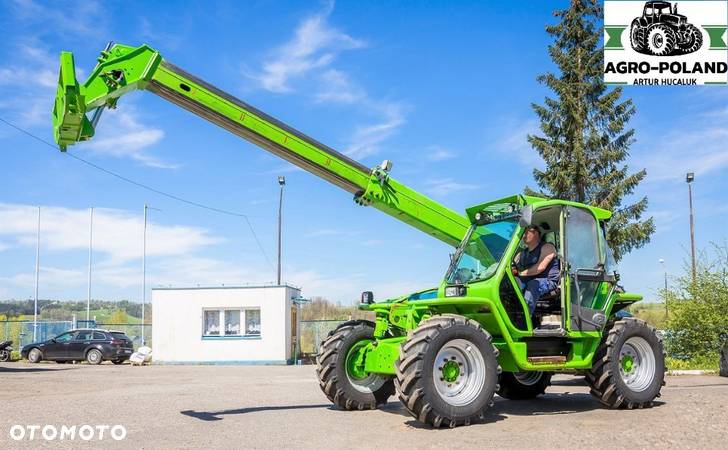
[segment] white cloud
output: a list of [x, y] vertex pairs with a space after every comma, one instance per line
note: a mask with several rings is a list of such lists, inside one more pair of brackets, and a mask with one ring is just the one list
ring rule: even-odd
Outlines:
[[495, 150], [512, 159], [513, 157], [517, 158], [522, 166], [528, 168], [529, 173], [533, 167], [544, 167], [544, 163], [538, 153], [529, 143], [527, 139], [528, 135], [542, 135], [539, 126], [539, 122], [536, 118], [523, 121], [511, 120], [507, 120], [499, 124], [497, 129], [493, 130], [495, 138], [494, 143], [488, 146], [488, 151]]
[[334, 69], [330, 69], [323, 73], [320, 78], [322, 88], [314, 97], [316, 102], [323, 103], [327, 102], [349, 104], [364, 100], [367, 98], [365, 91], [360, 87], [354, 84], [344, 72]]
[[433, 162], [438, 162], [452, 159], [456, 157], [457, 153], [449, 149], [438, 146], [432, 146], [428, 149], [429, 153], [425, 156], [427, 160]]
[[328, 24], [328, 19], [333, 9], [333, 2], [327, 4], [323, 11], [308, 18], [301, 23], [290, 40], [275, 50], [272, 56], [263, 64], [262, 73], [253, 76], [265, 90], [276, 92], [288, 92], [292, 90], [290, 86], [291, 80], [303, 76], [315, 69], [320, 70], [330, 64], [341, 51], [365, 47], [365, 42], [354, 38]]
[[724, 172], [728, 167], [728, 130], [720, 120], [715, 123], [709, 123], [691, 130], [688, 126], [683, 129], [669, 132], [664, 137], [653, 141], [655, 145], [650, 145], [641, 152], [635, 154], [635, 166], [646, 168], [648, 175], [646, 179], [649, 182], [678, 181], [684, 179], [686, 172], [693, 171], [697, 176]]
[[[143, 218], [123, 210], [96, 208], [94, 212], [94, 252], [103, 254], [111, 264], [120, 264], [141, 257], [141, 242], [143, 226]], [[43, 248], [52, 251], [82, 250], [88, 248], [89, 210], [57, 207], [41, 207], [41, 244]], [[177, 225], [167, 226], [148, 221], [147, 234], [147, 256], [159, 256], [182, 255], [220, 242], [219, 238], [214, 237], [205, 229]], [[35, 246], [37, 225], [37, 207], [27, 205], [7, 204], [0, 204], [0, 236], [15, 242], [16, 245]]]
[[357, 126], [344, 146], [344, 153], [353, 158], [363, 158], [378, 153], [380, 143], [392, 136], [405, 121], [402, 104], [373, 98], [364, 88], [360, 86], [344, 71], [331, 67], [337, 57], [342, 51], [362, 48], [366, 45], [364, 41], [353, 37], [331, 26], [327, 21], [335, 4], [330, 1], [321, 12], [304, 20], [296, 29], [292, 38], [287, 42], [273, 51], [273, 56], [263, 63], [260, 73], [249, 76], [257, 80], [262, 88], [272, 92], [285, 93], [294, 91], [293, 81], [306, 78], [314, 84], [312, 98], [314, 102], [350, 105], [370, 116], [376, 116], [377, 120]]
[[384, 141], [393, 135], [400, 126], [406, 122], [400, 105], [391, 103], [372, 103], [372, 107], [374, 111], [378, 111], [382, 117], [382, 120], [372, 124], [358, 126], [355, 130], [349, 145], [346, 146], [344, 153], [349, 156], [356, 159], [373, 155], [379, 152], [379, 145]]
[[138, 114], [132, 104], [126, 104], [123, 110], [117, 109], [104, 111], [98, 126], [101, 137], [96, 137], [81, 147], [89, 149], [98, 154], [121, 158], [130, 158], [145, 166], [164, 169], [178, 169], [179, 165], [166, 162], [148, 153], [147, 149], [161, 141], [164, 137], [164, 131], [160, 129], [141, 124], [137, 119]]
[[443, 197], [455, 192], [474, 190], [480, 187], [477, 185], [458, 182], [450, 178], [445, 178], [443, 179], [435, 179], [427, 181], [426, 184], [425, 191], [434, 196]]

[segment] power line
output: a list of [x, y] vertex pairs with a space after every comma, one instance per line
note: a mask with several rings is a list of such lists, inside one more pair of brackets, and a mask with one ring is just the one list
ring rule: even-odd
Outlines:
[[[165, 192], [140, 182], [134, 180], [105, 168], [76, 155], [68, 151], [64, 151], [68, 156], [80, 162], [109, 175], [138, 187], [188, 205], [218, 213], [242, 218], [245, 220], [257, 245], [269, 266], [273, 269], [274, 267], [267, 255], [247, 215], [240, 213], [207, 205], [180, 197], [180, 196]], [[56, 150], [57, 146], [42, 138], [0, 117], [0, 121], [20, 132]]]

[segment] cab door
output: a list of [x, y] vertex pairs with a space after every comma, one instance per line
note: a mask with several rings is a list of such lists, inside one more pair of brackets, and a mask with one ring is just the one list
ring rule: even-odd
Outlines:
[[607, 322], [604, 310], [611, 286], [616, 282], [605, 270], [605, 247], [604, 236], [595, 217], [588, 209], [570, 206], [566, 206], [564, 213], [564, 225], [565, 229], [563, 246], [566, 259], [566, 279], [564, 284], [567, 288], [569, 317], [568, 323], [570, 331], [594, 331], [601, 330]]

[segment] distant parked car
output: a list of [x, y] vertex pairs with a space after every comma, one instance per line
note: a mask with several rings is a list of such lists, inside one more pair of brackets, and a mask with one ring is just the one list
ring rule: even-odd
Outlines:
[[27, 358], [29, 362], [37, 363], [42, 360], [55, 361], [60, 364], [70, 361], [86, 361], [91, 364], [99, 364], [106, 359], [115, 364], [120, 364], [129, 359], [133, 351], [133, 343], [123, 332], [98, 329], [78, 329], [63, 333], [44, 342], [34, 343], [24, 346], [21, 351], [21, 358]]

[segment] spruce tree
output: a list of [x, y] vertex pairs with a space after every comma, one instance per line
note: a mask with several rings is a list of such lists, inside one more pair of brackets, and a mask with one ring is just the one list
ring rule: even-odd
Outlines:
[[554, 92], [553, 97], [546, 97], [543, 104], [531, 104], [540, 120], [541, 135], [528, 135], [528, 141], [538, 152], [546, 165], [545, 170], [534, 169], [534, 177], [541, 191], [526, 189], [528, 193], [579, 202], [613, 211], [607, 230], [607, 240], [617, 260], [633, 249], [641, 247], [648, 242], [654, 230], [653, 219], [640, 220], [648, 204], [646, 196], [629, 205], [623, 205], [624, 197], [631, 195], [646, 175], [645, 169], [631, 174], [625, 162], [630, 145], [634, 142], [634, 129], [625, 128], [635, 109], [631, 99], [622, 99], [622, 88], [608, 88], [603, 81], [603, 50], [600, 46], [602, 7], [595, 0], [572, 0], [569, 8], [553, 12], [560, 20], [558, 24], [546, 26], [546, 30], [555, 40], [547, 49], [559, 73], [547, 72], [536, 79]]

